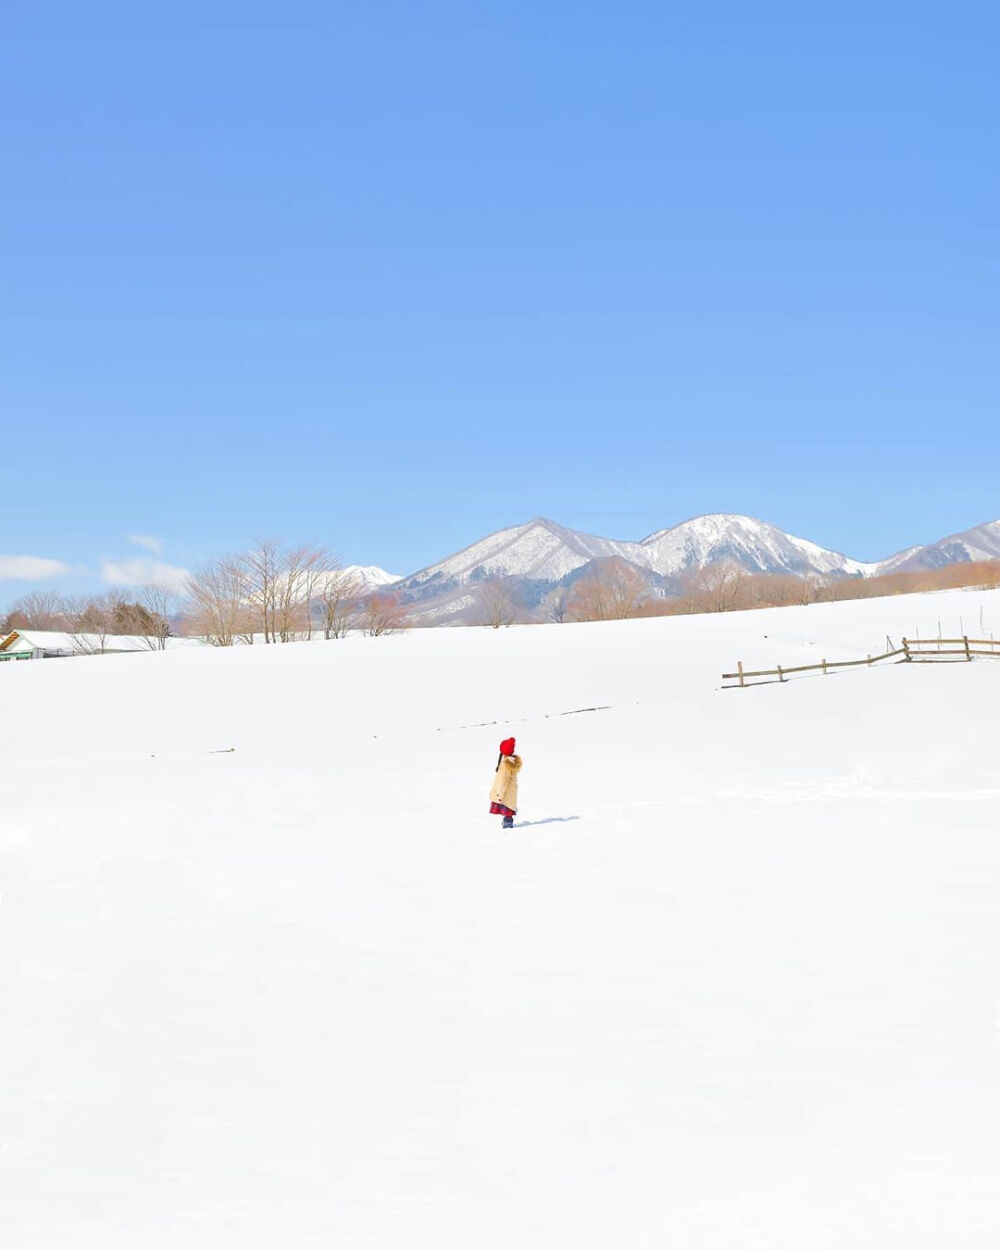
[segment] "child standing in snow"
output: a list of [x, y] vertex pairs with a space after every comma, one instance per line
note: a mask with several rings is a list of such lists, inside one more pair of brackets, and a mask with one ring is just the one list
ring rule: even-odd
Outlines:
[[501, 742], [495, 780], [490, 793], [491, 804], [490, 813], [503, 815], [502, 828], [508, 829], [513, 827], [513, 819], [517, 809], [517, 777], [522, 765], [522, 760], [515, 752], [515, 738], [510, 738]]

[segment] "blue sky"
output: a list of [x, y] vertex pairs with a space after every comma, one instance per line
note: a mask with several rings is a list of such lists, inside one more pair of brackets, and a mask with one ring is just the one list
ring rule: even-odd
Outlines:
[[[0, 554], [61, 562], [66, 589], [99, 584], [102, 568], [141, 558], [189, 568], [260, 533], [329, 543], [347, 560], [407, 573], [498, 528], [540, 515], [605, 536], [635, 538], [704, 511], [745, 512], [862, 559], [1000, 517], [997, 479], [1000, 303], [995, 5], [888, 4], [450, 3], [370, 3], [28, 5], [7, 14], [0, 56], [0, 419]], [[0, 605], [38, 584], [13, 575], [30, 567], [0, 562]]]

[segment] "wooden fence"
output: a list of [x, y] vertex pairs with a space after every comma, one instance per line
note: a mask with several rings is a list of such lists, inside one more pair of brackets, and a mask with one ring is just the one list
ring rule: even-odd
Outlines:
[[856, 660], [828, 662], [825, 658], [818, 664], [784, 667], [779, 665], [773, 670], [745, 671], [741, 660], [737, 666], [737, 672], [722, 674], [723, 681], [733, 683], [722, 688], [732, 689], [778, 681], [783, 683], [791, 675], [808, 672], [821, 672], [825, 675], [834, 670], [855, 667], [867, 667], [889, 660], [903, 662], [970, 661], [975, 657], [980, 656], [1000, 658], [1000, 643], [993, 640], [977, 640], [964, 637], [955, 639], [902, 639], [900, 648], [891, 648], [891, 640], [887, 638], [890, 648], [883, 653]]

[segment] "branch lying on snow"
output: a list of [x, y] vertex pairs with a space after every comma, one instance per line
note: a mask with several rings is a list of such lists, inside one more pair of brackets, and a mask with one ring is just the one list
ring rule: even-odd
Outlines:
[[[577, 709], [556, 714], [558, 716], [565, 716], [578, 714], [588, 712], [594, 712], [600, 710], [610, 710], [611, 705], [602, 705], [600, 706], [587, 708]], [[549, 714], [546, 714], [546, 718], [549, 718]]]
[[[542, 718], [546, 719], [604, 710], [611, 710], [613, 705], [601, 705], [599, 706], [577, 709], [552, 714], [546, 713]], [[512, 723], [494, 720], [494, 721], [449, 727], [438, 727], [436, 732], [444, 732], [454, 730], [463, 730], [471, 728], [487, 727]], [[526, 723], [523, 719], [516, 723]]]

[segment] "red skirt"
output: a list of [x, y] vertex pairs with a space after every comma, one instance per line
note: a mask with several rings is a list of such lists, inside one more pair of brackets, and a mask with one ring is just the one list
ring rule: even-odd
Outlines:
[[515, 811], [497, 802], [491, 802], [490, 814], [499, 814], [506, 817], [508, 816], [512, 817], [517, 814]]

